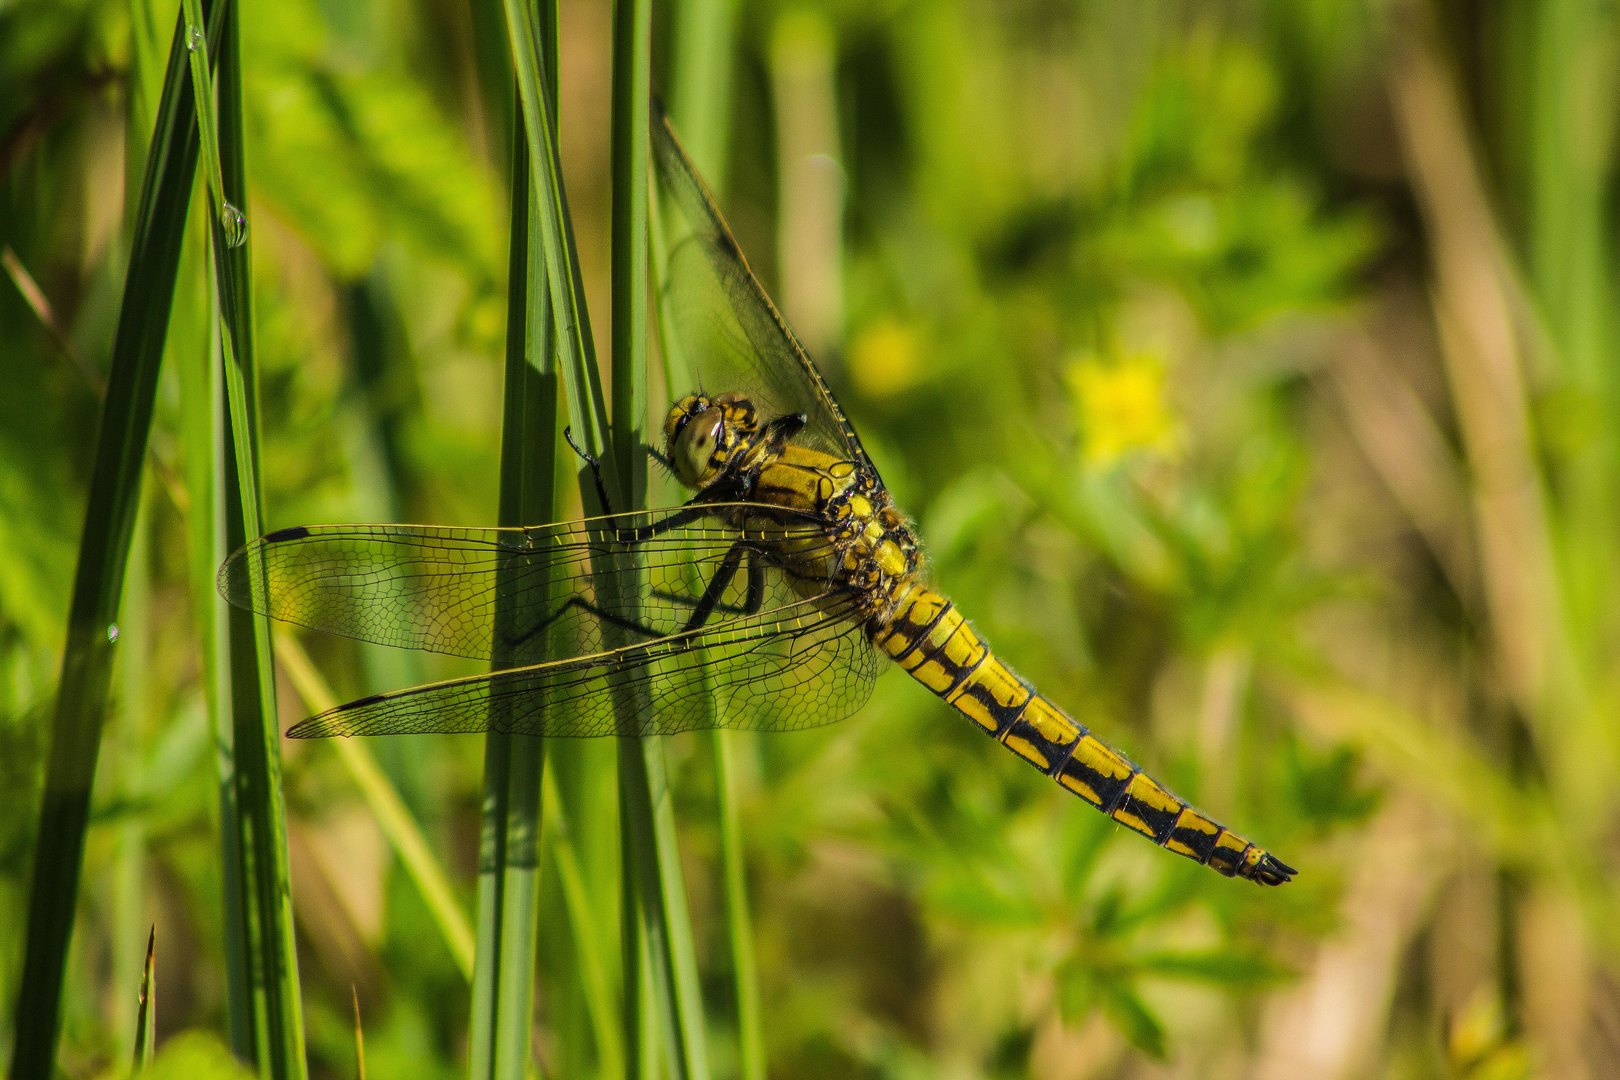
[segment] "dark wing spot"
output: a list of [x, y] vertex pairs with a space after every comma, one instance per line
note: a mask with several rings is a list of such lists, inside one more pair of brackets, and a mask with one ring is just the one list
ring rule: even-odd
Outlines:
[[303, 526], [295, 526], [286, 528], [270, 533], [263, 538], [265, 543], [279, 543], [300, 540], [310, 536], [310, 528]]

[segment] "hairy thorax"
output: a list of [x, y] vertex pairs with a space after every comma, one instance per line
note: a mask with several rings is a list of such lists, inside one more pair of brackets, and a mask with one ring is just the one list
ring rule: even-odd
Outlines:
[[916, 577], [921, 563], [920, 549], [911, 527], [870, 469], [819, 451], [789, 444], [756, 464], [750, 500], [811, 513], [824, 521], [823, 537], [783, 534], [776, 523], [753, 519], [738, 523], [749, 535], [765, 535], [789, 580], [803, 597], [834, 596], [850, 591], [860, 596], [872, 631], [886, 623]]

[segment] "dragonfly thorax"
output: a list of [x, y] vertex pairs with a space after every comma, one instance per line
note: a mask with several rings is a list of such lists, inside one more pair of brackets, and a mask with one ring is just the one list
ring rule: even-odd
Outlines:
[[750, 401], [741, 394], [727, 393], [712, 398], [702, 394], [690, 394], [676, 401], [668, 414], [664, 427], [666, 455], [678, 480], [688, 488], [703, 489], [720, 477], [739, 448], [747, 445], [758, 429], [757, 413]]

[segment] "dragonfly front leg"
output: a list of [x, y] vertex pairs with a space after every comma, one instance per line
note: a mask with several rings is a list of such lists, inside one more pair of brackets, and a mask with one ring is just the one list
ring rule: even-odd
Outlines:
[[[706, 515], [708, 511], [696, 502], [691, 502], [681, 509], [652, 524], [631, 530], [621, 529], [613, 530], [615, 542], [633, 544], [646, 541], [672, 529], [686, 525]], [[571, 427], [565, 427], [563, 435], [568, 444], [590, 469], [596, 491], [604, 513], [610, 517], [615, 513], [603, 480], [598, 459], [581, 448], [572, 440]], [[649, 447], [647, 453], [667, 468], [673, 468], [666, 457]]]
[[574, 441], [571, 434], [571, 426], [566, 426], [563, 433], [565, 440], [578, 457], [582, 459], [590, 469], [603, 513], [611, 516], [614, 511], [606, 490], [600, 469], [599, 460], [579, 447]]

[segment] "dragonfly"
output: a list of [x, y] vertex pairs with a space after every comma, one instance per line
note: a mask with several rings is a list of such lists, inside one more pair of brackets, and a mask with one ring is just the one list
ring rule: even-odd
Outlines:
[[693, 496], [679, 507], [614, 513], [596, 473], [604, 516], [518, 528], [460, 528], [385, 523], [284, 528], [248, 543], [221, 566], [218, 589], [233, 604], [303, 627], [379, 644], [492, 661], [487, 672], [361, 698], [304, 720], [286, 733], [292, 738], [488, 732], [557, 737], [662, 735], [707, 727], [783, 732], [843, 720], [864, 706], [881, 671], [895, 664], [1000, 744], [1117, 823], [1226, 876], [1280, 886], [1297, 871], [1180, 798], [1082, 725], [995, 655], [957, 607], [924, 579], [922, 547], [824, 378], [769, 298], [662, 110], [654, 109], [651, 136], [656, 171], [682, 234], [669, 248], [661, 284], [670, 333], [700, 388], [675, 400], [662, 427], [662, 451], [649, 450]]

